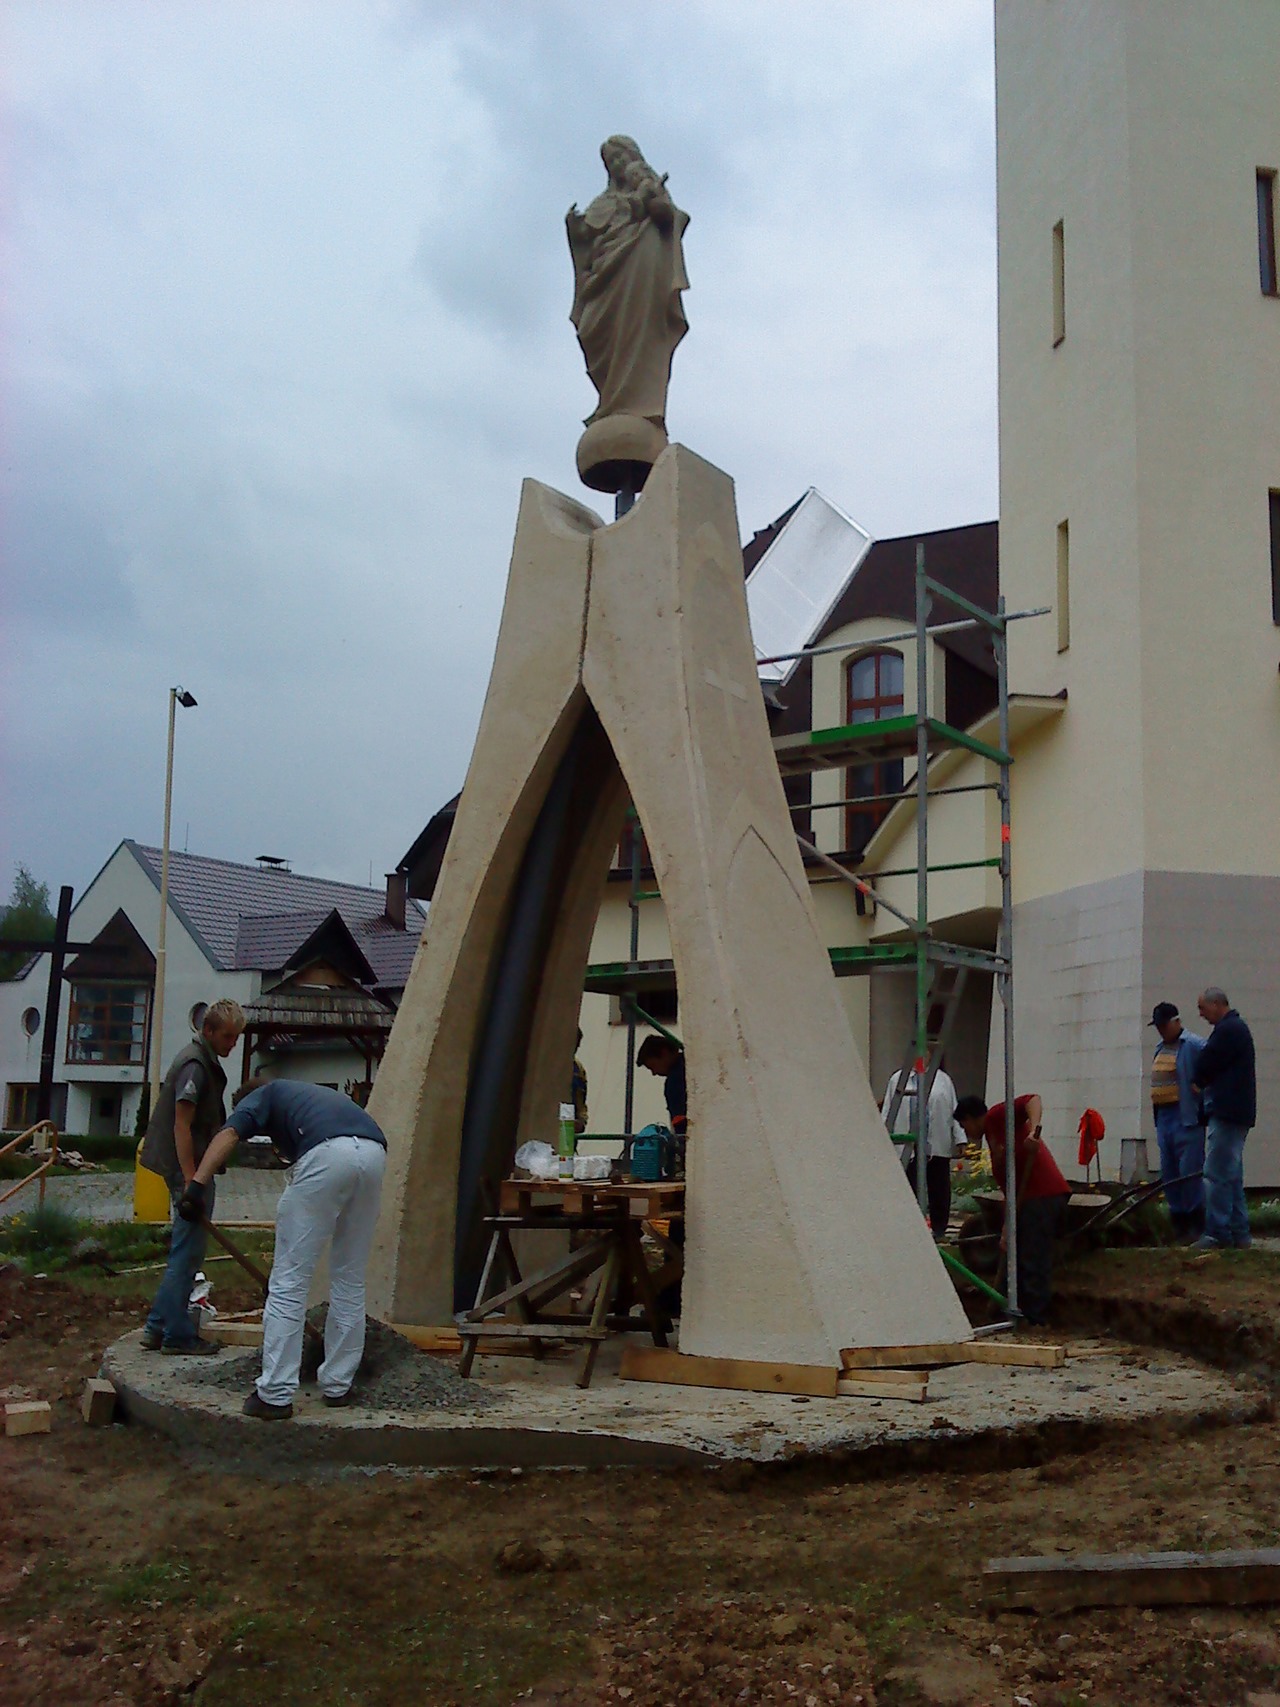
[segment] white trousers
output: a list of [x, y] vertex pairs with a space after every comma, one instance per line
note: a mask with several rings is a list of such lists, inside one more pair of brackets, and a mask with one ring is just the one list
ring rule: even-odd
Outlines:
[[376, 1141], [343, 1135], [321, 1143], [298, 1159], [278, 1206], [274, 1257], [263, 1321], [263, 1370], [256, 1389], [267, 1404], [290, 1404], [298, 1387], [306, 1308], [312, 1276], [326, 1243], [332, 1240], [329, 1263], [330, 1284], [324, 1360], [317, 1376], [322, 1393], [337, 1397], [348, 1390], [359, 1367], [365, 1340], [365, 1272], [378, 1216], [386, 1152]]

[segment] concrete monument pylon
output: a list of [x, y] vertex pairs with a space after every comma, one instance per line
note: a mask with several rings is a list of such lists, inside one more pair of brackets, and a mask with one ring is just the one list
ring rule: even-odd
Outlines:
[[472, 1300], [483, 1253], [482, 1190], [509, 1169], [516, 1146], [530, 1137], [554, 1141], [596, 911], [629, 796], [644, 827], [668, 917], [688, 1067], [687, 1245], [680, 1341], [682, 1353], [832, 1366], [843, 1346], [956, 1342], [971, 1333], [888, 1139], [837, 995], [771, 747], [748, 624], [733, 484], [724, 473], [677, 444], [661, 453], [633, 510], [611, 525], [547, 486], [525, 482], [489, 693], [426, 930], [374, 1089], [370, 1108], [391, 1138], [384, 1206], [369, 1272], [370, 1309], [395, 1322], [444, 1323]]

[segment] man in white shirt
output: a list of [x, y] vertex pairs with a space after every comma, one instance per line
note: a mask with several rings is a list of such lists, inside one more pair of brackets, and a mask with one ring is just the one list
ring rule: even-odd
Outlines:
[[[931, 1231], [936, 1242], [940, 1242], [945, 1236], [950, 1216], [952, 1159], [956, 1143], [964, 1140], [954, 1120], [957, 1098], [954, 1083], [940, 1066], [934, 1076], [929, 1096], [926, 1130], [928, 1152], [925, 1179]], [[913, 1134], [916, 1126], [917, 1074], [911, 1070], [890, 1132], [914, 1191], [916, 1187], [916, 1160]], [[882, 1115], [888, 1125], [891, 1104], [900, 1079], [900, 1071], [891, 1075], [882, 1104]]]

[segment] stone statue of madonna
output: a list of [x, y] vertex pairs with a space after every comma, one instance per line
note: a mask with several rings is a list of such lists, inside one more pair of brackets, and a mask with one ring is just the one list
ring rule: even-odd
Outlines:
[[662, 178], [647, 164], [634, 140], [614, 135], [601, 146], [609, 184], [582, 213], [574, 205], [565, 218], [575, 274], [575, 292], [571, 317], [600, 401], [578, 445], [577, 464], [583, 483], [602, 491], [636, 490], [667, 443], [665, 412], [672, 356], [687, 327], [680, 294], [688, 285], [681, 243], [689, 216], [675, 207]]

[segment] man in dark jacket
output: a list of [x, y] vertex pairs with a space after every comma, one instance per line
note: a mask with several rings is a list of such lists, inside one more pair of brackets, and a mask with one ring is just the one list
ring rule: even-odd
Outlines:
[[1256, 1080], [1254, 1043], [1249, 1029], [1220, 987], [1209, 986], [1199, 998], [1199, 1013], [1214, 1027], [1196, 1062], [1194, 1091], [1205, 1091], [1208, 1111], [1204, 1173], [1205, 1197], [1205, 1231], [1196, 1248], [1208, 1250], [1228, 1247], [1247, 1248], [1251, 1242], [1243, 1185], [1243, 1152], [1248, 1133], [1256, 1121]]
[[232, 1052], [244, 1029], [245, 1017], [237, 1002], [225, 999], [213, 1003], [206, 1011], [199, 1034], [175, 1056], [158, 1096], [141, 1151], [141, 1164], [164, 1177], [169, 1187], [174, 1214], [168, 1262], [142, 1335], [142, 1348], [176, 1355], [216, 1353], [218, 1345], [200, 1338], [191, 1322], [188, 1305], [194, 1277], [204, 1258], [206, 1242], [205, 1226], [182, 1219], [177, 1213], [178, 1202], [212, 1139], [224, 1124], [226, 1077], [221, 1062]]

